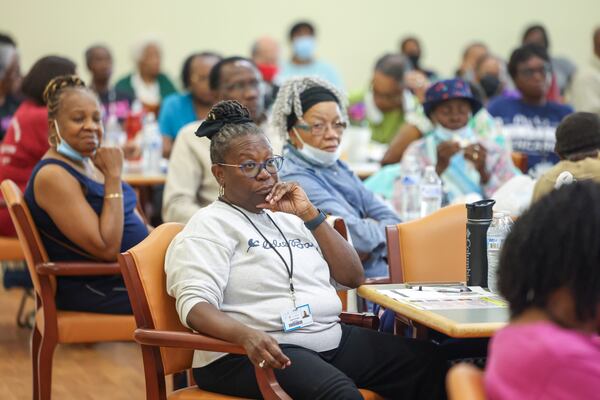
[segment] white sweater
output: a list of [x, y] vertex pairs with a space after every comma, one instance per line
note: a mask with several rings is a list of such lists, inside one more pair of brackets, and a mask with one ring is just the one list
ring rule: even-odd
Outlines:
[[[265, 211], [259, 214], [244, 211], [272, 244], [273, 242], [290, 267], [289, 252], [282, 236], [267, 216], [267, 212], [285, 235], [291, 247], [294, 258], [293, 282], [296, 294], [296, 305], [309, 304], [314, 317], [314, 324], [285, 334], [282, 328], [281, 313], [292, 309], [293, 305], [289, 290], [289, 275], [282, 261], [245, 217], [224, 202], [217, 201], [195, 213], [182, 232], [175, 237], [166, 254], [165, 266], [168, 293], [176, 299], [176, 307], [182, 323], [187, 326], [187, 317], [192, 307], [200, 302], [208, 302], [231, 317], [252, 328], [269, 333], [280, 343], [294, 344], [320, 352], [336, 348], [341, 338], [339, 319], [341, 303], [331, 282], [329, 269], [312, 234], [298, 217], [285, 213]], [[224, 355], [219, 353], [195, 351], [193, 367], [201, 367]]]

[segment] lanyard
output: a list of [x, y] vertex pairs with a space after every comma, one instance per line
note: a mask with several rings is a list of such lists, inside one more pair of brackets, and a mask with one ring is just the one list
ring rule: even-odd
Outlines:
[[290, 293], [294, 307], [296, 309], [296, 302], [295, 291], [293, 283], [293, 272], [294, 264], [293, 255], [290, 244], [285, 236], [282, 231], [268, 213], [266, 214], [269, 219], [273, 224], [279, 232], [283, 238], [288, 248], [290, 259], [290, 267], [284, 258], [278, 250], [274, 246], [264, 235], [254, 223], [242, 210], [235, 206], [221, 197], [219, 199], [243, 215], [260, 235], [264, 240], [270, 247], [279, 257], [282, 261], [288, 273], [289, 279], [289, 287]]

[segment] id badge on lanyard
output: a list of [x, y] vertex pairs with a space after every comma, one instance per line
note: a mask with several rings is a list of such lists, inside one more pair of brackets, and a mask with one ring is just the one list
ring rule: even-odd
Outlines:
[[292, 331], [311, 325], [313, 322], [313, 318], [311, 310], [309, 304], [305, 304], [281, 313], [281, 317], [283, 324], [283, 328], [284, 332], [288, 332]]
[[246, 214], [232, 204], [221, 197], [219, 199], [224, 202], [244, 216], [260, 235], [281, 260], [285, 267], [289, 277], [289, 291], [293, 305], [293, 308], [280, 314], [283, 324], [283, 328], [284, 332], [288, 332], [302, 328], [311, 325], [313, 322], [313, 316], [309, 304], [305, 304], [300, 306], [296, 306], [296, 302], [295, 291], [293, 283], [293, 269], [294, 267], [292, 251], [289, 242], [279, 227], [267, 213], [267, 216], [282, 236], [288, 248], [290, 259], [290, 266], [276, 248], [271, 243]]

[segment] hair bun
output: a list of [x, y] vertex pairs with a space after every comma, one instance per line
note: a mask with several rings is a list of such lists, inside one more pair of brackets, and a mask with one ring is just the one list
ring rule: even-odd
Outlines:
[[55, 78], [50, 81], [47, 85], [44, 91], [43, 96], [44, 102], [47, 106], [53, 98], [62, 90], [66, 88], [86, 88], [85, 84], [81, 78], [76, 75], [63, 75]]
[[217, 103], [212, 107], [207, 116], [206, 120], [223, 120], [225, 121], [235, 119], [242, 117], [250, 118], [250, 114], [247, 108], [237, 101], [233, 100], [227, 100], [225, 101], [221, 101]]
[[254, 123], [247, 108], [235, 100], [227, 100], [225, 101], [220, 101], [212, 107], [207, 116], [195, 133], [199, 137], [207, 137], [210, 139], [223, 128], [226, 124], [233, 124], [237, 125], [247, 123]]

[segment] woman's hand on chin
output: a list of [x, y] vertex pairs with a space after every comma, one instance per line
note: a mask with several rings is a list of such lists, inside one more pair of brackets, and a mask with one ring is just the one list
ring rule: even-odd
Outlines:
[[92, 159], [94, 164], [102, 173], [107, 178], [120, 178], [123, 166], [123, 154], [121, 148], [111, 147], [99, 147]]
[[256, 206], [259, 208], [268, 209], [272, 211], [278, 211], [296, 215], [306, 222], [314, 218], [318, 215], [318, 211], [310, 201], [302, 188], [296, 182], [278, 182], [273, 187], [271, 191], [266, 197], [265, 202]]

